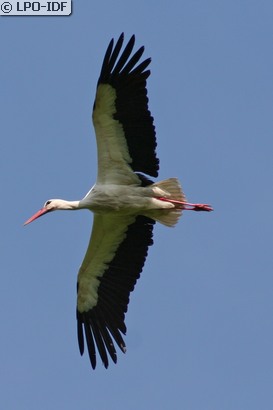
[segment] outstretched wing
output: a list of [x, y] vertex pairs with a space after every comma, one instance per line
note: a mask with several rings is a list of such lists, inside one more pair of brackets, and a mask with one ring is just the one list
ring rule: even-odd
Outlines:
[[97, 183], [102, 184], [116, 183], [121, 184], [131, 184], [138, 183], [139, 179], [135, 176], [134, 172], [140, 172], [154, 177], [158, 176], [159, 161], [156, 155], [156, 143], [155, 128], [153, 124], [153, 118], [148, 108], [146, 81], [151, 72], [145, 68], [151, 63], [149, 58], [139, 63], [145, 47], [140, 48], [132, 55], [135, 39], [133, 35], [121, 53], [124, 36], [122, 33], [115, 46], [113, 38], [109, 44], [103, 62], [98, 82], [93, 112], [93, 121], [96, 134], [98, 154], [98, 170]]
[[125, 315], [129, 301], [129, 295], [133, 290], [145, 262], [149, 246], [153, 244], [152, 235], [154, 221], [144, 216], [114, 216], [109, 214], [99, 215], [95, 214], [93, 228], [89, 245], [83, 262], [78, 275], [78, 283], [77, 287], [78, 293], [77, 306], [78, 338], [80, 353], [84, 353], [84, 333], [92, 367], [96, 368], [96, 352], [97, 350], [105, 367], [108, 368], [108, 353], [116, 364], [117, 359], [114, 341], [124, 353], [126, 349], [122, 334], [126, 334]]

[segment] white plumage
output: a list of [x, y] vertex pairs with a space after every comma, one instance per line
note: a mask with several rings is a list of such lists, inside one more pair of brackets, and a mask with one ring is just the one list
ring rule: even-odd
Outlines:
[[114, 47], [113, 38], [107, 48], [98, 82], [93, 112], [93, 121], [96, 135], [98, 155], [98, 172], [96, 184], [81, 201], [49, 200], [45, 203], [44, 207], [25, 223], [26, 225], [44, 214], [54, 210], [73, 210], [86, 208], [94, 212], [93, 228], [88, 248], [78, 274], [77, 293], [77, 315], [79, 348], [82, 355], [84, 351], [84, 333], [92, 368], [96, 367], [97, 350], [105, 367], [108, 368], [108, 354], [115, 363], [117, 359], [115, 343], [124, 353], [126, 349], [122, 334], [126, 334], [125, 317], [130, 295], [141, 272], [146, 258], [149, 246], [153, 244], [152, 233], [154, 224], [156, 220], [167, 226], [174, 226], [184, 209], [199, 211], [212, 211], [209, 205], [187, 203], [177, 178], [154, 183], [147, 177], [158, 177], [159, 161], [156, 155], [156, 141], [153, 120], [148, 108], [146, 81], [151, 72], [147, 68], [151, 60], [147, 59], [139, 63], [145, 47], [140, 48], [131, 56], [135, 41], [133, 35], [121, 53], [124, 38], [122, 33]]

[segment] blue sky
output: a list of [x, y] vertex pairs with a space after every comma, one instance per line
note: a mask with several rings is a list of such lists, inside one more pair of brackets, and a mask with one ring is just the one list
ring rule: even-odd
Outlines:
[[[1, 331], [0, 346], [0, 407], [6, 410], [83, 409], [109, 410], [124, 409], [247, 410], [273, 409], [273, 323], [272, 190], [273, 114], [272, 1], [177, 1], [173, 2], [121, 1], [80, 2], [74, 0], [71, 17], [0, 17], [1, 56], [1, 151], [1, 234], [2, 263], [0, 310]], [[90, 118], [96, 84], [103, 56], [110, 38], [118, 36], [123, 30], [127, 40], [134, 32], [138, 46], [145, 45], [145, 56], [152, 57], [152, 74], [148, 82], [150, 106], [156, 125], [160, 163], [160, 179], [178, 176], [190, 201], [212, 203], [215, 213], [185, 213], [178, 226], [173, 229], [156, 226], [153, 246], [141, 277], [132, 296], [127, 317], [127, 355], [119, 354], [118, 363], [106, 370], [100, 365], [92, 372], [87, 355], [80, 357], [77, 345], [75, 312], [77, 271], [86, 250], [93, 217], [87, 212], [58, 212], [51, 214], [24, 228], [23, 223], [49, 198], [81, 199], [96, 180], [96, 146]]]

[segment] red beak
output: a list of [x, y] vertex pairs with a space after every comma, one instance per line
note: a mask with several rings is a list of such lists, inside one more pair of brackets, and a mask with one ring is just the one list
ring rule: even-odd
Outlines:
[[37, 212], [23, 224], [26, 225], [32, 222], [41, 216], [48, 212], [49, 212], [49, 210], [45, 208], [43, 208], [41, 209]]

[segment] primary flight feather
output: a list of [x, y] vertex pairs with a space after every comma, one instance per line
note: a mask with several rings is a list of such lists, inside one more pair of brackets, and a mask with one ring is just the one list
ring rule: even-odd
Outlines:
[[105, 367], [109, 366], [109, 356], [116, 364], [117, 358], [116, 345], [125, 353], [126, 347], [123, 337], [126, 333], [125, 316], [129, 301], [129, 297], [143, 268], [148, 251], [148, 247], [153, 244], [153, 227], [156, 221], [168, 226], [174, 226], [183, 210], [212, 211], [211, 206], [204, 204], [192, 204], [187, 202], [177, 179], [173, 178], [154, 183], [149, 177], [158, 177], [159, 161], [156, 154], [156, 139], [152, 116], [148, 108], [146, 81], [150, 74], [148, 69], [151, 59], [140, 61], [144, 51], [142, 46], [134, 54], [135, 36], [132, 37], [122, 51], [124, 36], [122, 33], [115, 45], [111, 39], [105, 55], [98, 82], [92, 117], [96, 135], [98, 159], [98, 171], [96, 183], [83, 199], [78, 201], [67, 201], [59, 199], [48, 200], [42, 209], [25, 222], [26, 225], [48, 212], [59, 209], [64, 210], [89, 209], [94, 213], [93, 229], [87, 251], [78, 273], [77, 290], [77, 323], [79, 348], [82, 355], [86, 344], [92, 367], [96, 367], [98, 353]]

